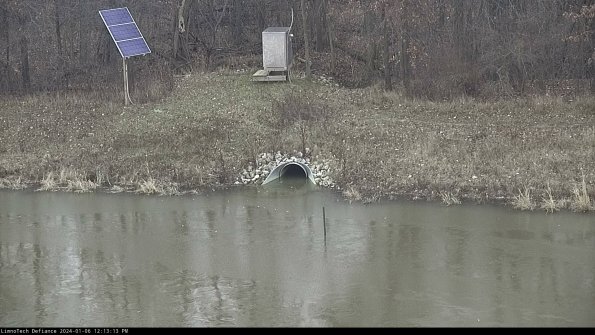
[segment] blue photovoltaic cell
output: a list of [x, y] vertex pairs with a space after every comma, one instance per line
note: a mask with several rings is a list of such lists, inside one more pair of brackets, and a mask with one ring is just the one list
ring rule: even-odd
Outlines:
[[136, 25], [133, 23], [125, 24], [114, 26], [109, 27], [113, 37], [116, 42], [137, 38], [141, 38], [142, 36]]
[[117, 42], [118, 47], [122, 53], [123, 57], [128, 57], [150, 53], [150, 50], [144, 39], [140, 38], [138, 39], [130, 40], [119, 42]]
[[151, 53], [151, 51], [134, 21], [127, 8], [122, 8], [99, 11], [102, 18], [121, 54], [124, 58]]
[[106, 25], [110, 26], [119, 24], [128, 23], [134, 22], [127, 8], [119, 8], [115, 9], [105, 10], [99, 11], [104, 20]]

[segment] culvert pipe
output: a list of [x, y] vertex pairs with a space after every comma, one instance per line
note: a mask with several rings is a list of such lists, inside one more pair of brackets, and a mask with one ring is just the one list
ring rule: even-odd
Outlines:
[[286, 177], [302, 178], [310, 180], [315, 185], [314, 177], [312, 172], [309, 167], [305, 164], [297, 162], [284, 162], [275, 167], [269, 174], [263, 183], [263, 185], [271, 182], [278, 179]]

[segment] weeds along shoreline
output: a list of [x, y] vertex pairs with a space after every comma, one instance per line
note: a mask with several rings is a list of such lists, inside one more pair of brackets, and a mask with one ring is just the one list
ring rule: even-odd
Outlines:
[[76, 95], [45, 95], [3, 99], [0, 103], [0, 188], [82, 192], [92, 191], [166, 195], [200, 193], [241, 186], [238, 181], [252, 179], [263, 163], [262, 155], [292, 155], [299, 153], [313, 163], [323, 164], [329, 187], [341, 193], [346, 200], [367, 203], [381, 200], [402, 199], [437, 201], [449, 206], [467, 203], [495, 203], [522, 210], [595, 212], [595, 96], [557, 97], [539, 96], [486, 102], [465, 98], [452, 101], [436, 102], [411, 99], [394, 92], [384, 92], [381, 88], [349, 89], [339, 87], [328, 78], [310, 83], [298, 78], [289, 83], [255, 83], [250, 81], [250, 72], [220, 71], [179, 78], [171, 95], [160, 101], [124, 107], [116, 103], [102, 103]]
[[[534, 196], [529, 188], [519, 189], [517, 194], [510, 197], [485, 195], [483, 197], [477, 193], [465, 193], [443, 190], [435, 193], [428, 189], [414, 191], [392, 192], [383, 196], [377, 194], [375, 198], [366, 198], [351, 184], [346, 190], [337, 185], [317, 185], [323, 188], [327, 188], [341, 194], [346, 201], [361, 203], [369, 203], [384, 200], [410, 200], [439, 202], [447, 206], [461, 205], [464, 203], [501, 205], [524, 211], [544, 210], [547, 214], [565, 210], [585, 213], [595, 211], [595, 204], [587, 191], [587, 184], [583, 182], [574, 186], [571, 196], [553, 196], [550, 190], [540, 197]], [[0, 189], [33, 191], [38, 192], [67, 192], [82, 193], [97, 192], [114, 194], [119, 193], [127, 193], [143, 195], [174, 196], [194, 195], [223, 190], [236, 189], [243, 187], [258, 187], [259, 183], [240, 184], [237, 180], [233, 185], [205, 185], [200, 189], [180, 188], [179, 183], [165, 182], [151, 178], [141, 179], [123, 184], [111, 184], [106, 180], [97, 179], [93, 180], [85, 179], [80, 173], [63, 170], [57, 173], [49, 172], [43, 180], [39, 181], [25, 180], [21, 177], [11, 177], [0, 178]]]

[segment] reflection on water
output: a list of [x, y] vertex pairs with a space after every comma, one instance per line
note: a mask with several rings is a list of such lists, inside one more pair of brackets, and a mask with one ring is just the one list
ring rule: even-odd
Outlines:
[[[125, 195], [0, 192], [0, 326], [439, 326], [595, 326], [595, 219], [592, 215], [524, 213], [486, 206], [445, 207], [422, 203], [347, 204], [330, 192], [316, 190], [311, 184], [289, 179], [262, 187], [190, 197], [153, 197]], [[327, 239], [323, 240], [322, 207], [326, 209]]]

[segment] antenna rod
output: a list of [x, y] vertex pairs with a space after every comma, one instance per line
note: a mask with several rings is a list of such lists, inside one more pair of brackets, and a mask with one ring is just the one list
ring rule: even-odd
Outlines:
[[294, 12], [292, 7], [291, 9], [291, 23], [289, 29], [290, 32], [292, 27], [293, 26], [294, 18]]

